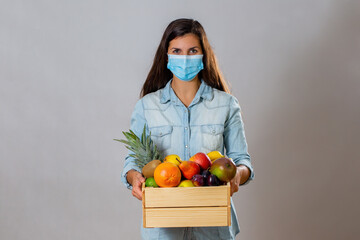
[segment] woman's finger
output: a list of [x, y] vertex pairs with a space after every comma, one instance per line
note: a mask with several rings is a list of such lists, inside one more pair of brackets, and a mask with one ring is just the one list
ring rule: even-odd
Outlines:
[[139, 199], [140, 200], [142, 200], [142, 183], [146, 180], [141, 176], [137, 179], [136, 179], [135, 183], [134, 183], [132, 192], [133, 196]]
[[138, 193], [140, 192], [135, 189], [133, 189], [132, 194], [133, 196], [140, 200], [142, 200], [142, 194]]
[[231, 189], [231, 195], [232, 197], [233, 193], [237, 192], [239, 188], [236, 184], [233, 184], [233, 185]]
[[137, 185], [135, 186], [134, 184], [132, 191], [133, 196], [139, 199], [140, 200], [142, 200], [142, 193], [141, 188]]

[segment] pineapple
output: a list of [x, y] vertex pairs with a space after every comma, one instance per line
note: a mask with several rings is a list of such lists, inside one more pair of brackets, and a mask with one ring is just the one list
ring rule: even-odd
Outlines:
[[160, 153], [155, 145], [151, 139], [151, 131], [149, 135], [150, 136], [146, 136], [146, 125], [144, 125], [143, 132], [141, 138], [137, 137], [135, 133], [131, 130], [128, 132], [123, 132], [127, 140], [113, 139], [123, 143], [127, 146], [125, 147], [134, 153], [128, 155], [133, 157], [136, 165], [142, 170], [143, 175], [147, 178], [153, 176], [153, 172], [157, 165], [161, 163], [160, 158]]

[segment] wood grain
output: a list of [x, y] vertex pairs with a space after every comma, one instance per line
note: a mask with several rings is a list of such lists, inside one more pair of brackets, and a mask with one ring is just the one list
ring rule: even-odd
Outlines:
[[229, 194], [228, 185], [223, 186], [205, 187], [185, 187], [163, 188], [145, 188], [145, 207], [185, 207], [210, 206], [228, 206], [229, 204], [228, 194]]
[[193, 207], [189, 208], [149, 208], [145, 209], [146, 219], [146, 223], [145, 227], [193, 227], [216, 226], [228, 226], [228, 207]]
[[210, 187], [187, 187], [183, 188], [179, 187], [167, 188], [152, 188], [146, 187], [143, 183], [142, 188], [143, 222], [143, 226], [147, 228], [150, 227], [188, 227], [221, 226], [231, 226], [230, 186], [230, 182], [226, 185]]
[[142, 202], [143, 218], [143, 227], [146, 227], [146, 218], [145, 203], [145, 182], [143, 182], [142, 185]]

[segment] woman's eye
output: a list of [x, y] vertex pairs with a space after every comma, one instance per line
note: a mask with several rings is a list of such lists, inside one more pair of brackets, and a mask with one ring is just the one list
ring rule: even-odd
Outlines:
[[190, 50], [191, 53], [197, 53], [197, 50], [195, 49]]
[[173, 53], [179, 53], [179, 49], [175, 49], [174, 51], [173, 49]]

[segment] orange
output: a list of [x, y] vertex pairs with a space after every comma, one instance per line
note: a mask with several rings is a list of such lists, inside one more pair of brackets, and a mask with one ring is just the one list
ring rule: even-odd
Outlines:
[[156, 183], [161, 187], [173, 187], [178, 186], [181, 180], [181, 172], [179, 168], [173, 163], [169, 162], [163, 162], [156, 167], [154, 173], [154, 178]]

